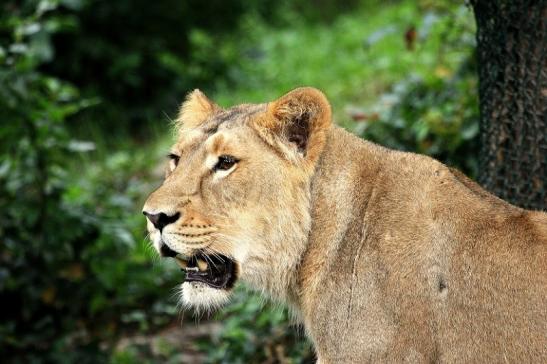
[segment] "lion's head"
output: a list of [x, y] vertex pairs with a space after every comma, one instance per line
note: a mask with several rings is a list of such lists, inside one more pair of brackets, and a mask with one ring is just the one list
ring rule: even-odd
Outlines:
[[275, 297], [291, 300], [290, 291], [295, 279], [295, 273], [306, 245], [311, 223], [310, 208], [310, 186], [315, 167], [325, 143], [327, 131], [331, 124], [330, 104], [322, 93], [314, 88], [299, 88], [270, 103], [253, 105], [247, 104], [225, 109], [220, 108], [198, 90], [192, 91], [182, 106], [177, 122], [177, 140], [169, 154], [169, 164], [163, 184], [149, 196], [143, 209], [152, 241], [160, 255], [174, 258], [187, 273], [182, 288], [182, 300], [187, 305], [198, 308], [210, 308], [226, 302], [234, 283], [239, 279]]

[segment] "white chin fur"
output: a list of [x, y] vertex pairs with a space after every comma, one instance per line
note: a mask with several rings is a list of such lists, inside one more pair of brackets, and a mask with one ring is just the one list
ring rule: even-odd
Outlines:
[[184, 306], [193, 308], [199, 311], [212, 311], [220, 307], [229, 301], [230, 293], [229, 291], [222, 289], [217, 289], [210, 287], [203, 283], [195, 282], [184, 282], [181, 287], [181, 299]]

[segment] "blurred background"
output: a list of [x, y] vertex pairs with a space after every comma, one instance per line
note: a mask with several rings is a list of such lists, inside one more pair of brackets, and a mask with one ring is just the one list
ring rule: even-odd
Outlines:
[[175, 288], [183, 278], [173, 262], [160, 262], [146, 238], [145, 221], [140, 212], [146, 195], [161, 183], [165, 156], [172, 140], [171, 123], [186, 93], [197, 87], [222, 106], [272, 100], [295, 87], [307, 85], [322, 89], [331, 100], [336, 123], [365, 138], [394, 148], [428, 154], [477, 177], [479, 114], [475, 51], [475, 21], [471, 7], [456, 1], [434, 0], [313, 0], [207, 0], [3, 0], [0, 5], [0, 184], [0, 359], [7, 363], [312, 363], [315, 357], [300, 328], [291, 321], [283, 307], [273, 306], [241, 287], [231, 305], [217, 314], [196, 316], [179, 308]]

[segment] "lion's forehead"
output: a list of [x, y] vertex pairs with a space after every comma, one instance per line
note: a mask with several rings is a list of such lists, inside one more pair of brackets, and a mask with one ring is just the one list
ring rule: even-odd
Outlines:
[[223, 146], [229, 145], [231, 143], [235, 143], [241, 139], [239, 134], [245, 131], [249, 131], [245, 127], [252, 118], [252, 117], [266, 109], [266, 104], [242, 104], [223, 111], [216, 114], [197, 128], [187, 129], [181, 129], [178, 135], [177, 141], [174, 147], [175, 151], [181, 152], [186, 151], [194, 151], [203, 148], [215, 153]]
[[192, 154], [196, 152], [201, 151], [206, 154], [215, 154], [231, 152], [235, 149], [243, 147], [250, 140], [244, 136], [248, 135], [249, 130], [242, 125], [240, 128], [235, 128], [224, 130], [219, 130], [213, 134], [205, 133], [202, 131], [192, 131], [190, 135], [179, 137], [179, 139], [174, 147], [174, 152], [185, 155]]
[[248, 123], [251, 118], [257, 114], [266, 110], [266, 104], [241, 104], [221, 111], [213, 115], [205, 122], [204, 122], [200, 128], [205, 134], [214, 134], [220, 130], [224, 130], [236, 128]]

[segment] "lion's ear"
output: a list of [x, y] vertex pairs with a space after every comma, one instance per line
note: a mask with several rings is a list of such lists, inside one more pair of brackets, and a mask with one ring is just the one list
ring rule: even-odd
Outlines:
[[326, 133], [331, 125], [331, 107], [325, 95], [320, 91], [314, 88], [308, 87], [301, 87], [293, 90], [268, 105], [267, 117], [260, 119], [261, 126], [271, 131], [276, 135], [294, 152], [313, 164], [317, 159], [323, 149], [326, 138]]
[[221, 110], [221, 108], [213, 102], [207, 98], [207, 96], [198, 89], [196, 89], [187, 95], [186, 99], [181, 106], [176, 123], [179, 128], [194, 128], [198, 126], [215, 113]]

